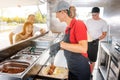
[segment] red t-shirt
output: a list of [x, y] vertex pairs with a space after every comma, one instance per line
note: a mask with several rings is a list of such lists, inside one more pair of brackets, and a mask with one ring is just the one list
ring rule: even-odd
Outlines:
[[[70, 28], [70, 42], [73, 43], [77, 43], [82, 40], [87, 40], [87, 29], [83, 21], [79, 20], [76, 20], [75, 18], [73, 19], [72, 20], [70, 24], [66, 29], [66, 35], [68, 32], [68, 28]], [[88, 54], [86, 53], [81, 53], [83, 56], [88, 57]]]

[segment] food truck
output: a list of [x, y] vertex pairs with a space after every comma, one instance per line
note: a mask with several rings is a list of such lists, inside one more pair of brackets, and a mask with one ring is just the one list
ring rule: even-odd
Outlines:
[[[0, 49], [0, 80], [68, 80], [68, 73], [69, 69], [68, 69], [66, 60], [63, 54], [63, 50], [58, 51], [56, 56], [50, 56], [50, 49], [51, 45], [52, 45], [63, 40], [65, 34], [64, 32], [67, 25], [64, 23], [60, 23], [60, 22], [56, 17], [56, 15], [54, 11], [55, 8], [57, 3], [62, 0], [11, 0], [1, 0], [0, 7], [2, 12], [3, 8], [17, 7], [30, 6], [35, 5], [37, 8], [41, 15], [43, 13], [39, 7], [40, 5], [47, 4], [41, 8], [47, 11], [46, 12], [46, 23], [45, 21], [46, 27], [42, 27], [47, 31], [43, 34], [38, 34], [28, 39], [10, 45]], [[120, 9], [119, 0], [64, 0], [71, 4], [71, 5], [76, 7], [76, 18], [81, 20], [86, 21], [86, 19], [90, 18], [91, 14], [90, 12], [91, 12], [92, 7], [99, 7], [101, 11], [101, 17], [106, 20], [107, 24], [108, 22], [108, 27], [106, 39], [105, 41], [100, 41], [99, 43], [99, 47], [97, 61], [95, 64], [95, 68], [93, 72], [93, 79], [91, 80], [120, 80], [120, 29], [120, 20], [119, 22], [120, 13], [119, 15]], [[51, 73], [50, 71], [52, 68], [53, 72]], [[0, 30], [2, 28], [1, 24], [0, 26]], [[4, 45], [8, 45], [5, 42]], [[0, 18], [1, 22], [3, 21]], [[3, 14], [1, 11], [1, 15]], [[11, 15], [13, 14], [8, 14]]]

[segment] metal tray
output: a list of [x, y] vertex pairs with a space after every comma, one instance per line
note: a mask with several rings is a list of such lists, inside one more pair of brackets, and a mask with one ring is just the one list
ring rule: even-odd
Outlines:
[[44, 66], [43, 68], [38, 75], [41, 76], [49, 78], [61, 79], [64, 80], [62, 79], [67, 79], [68, 77], [68, 69], [63, 67], [58, 67], [57, 65], [52, 75], [48, 75], [48, 71], [50, 68], [50, 66]]
[[27, 62], [13, 61], [4, 61], [6, 62], [2, 62], [0, 65], [0, 72], [2, 73], [15, 74], [20, 73], [24, 71], [26, 71], [24, 70], [28, 68], [30, 64]]
[[52, 41], [39, 40], [34, 40], [32, 41], [33, 45], [35, 45], [37, 47], [46, 49], [50, 47], [50, 45], [54, 42]]
[[46, 49], [33, 46], [33, 47], [30, 46], [18, 52], [18, 54], [24, 54], [35, 55], [39, 55], [43, 53], [43, 51], [47, 50]]
[[[38, 60], [39, 60], [40, 56], [34, 55], [20, 55], [20, 58], [18, 54], [11, 57], [11, 58], [7, 60], [0, 63], [0, 75], [3, 75], [9, 77], [23, 78], [24, 75], [35, 65]], [[14, 71], [14, 73], [1, 70], [4, 68], [5, 70], [4, 66], [6, 66], [7, 64], [7, 69], [12, 70], [21, 70], [19, 71]], [[22, 67], [17, 66], [18, 63], [19, 64], [23, 65], [25, 67], [20, 68]], [[17, 64], [13, 64], [13, 63], [17, 63]]]
[[12, 56], [11, 55], [10, 60], [14, 61], [18, 61], [29, 62], [29, 64], [31, 64], [40, 56], [35, 55], [31, 55], [23, 54], [17, 54]]

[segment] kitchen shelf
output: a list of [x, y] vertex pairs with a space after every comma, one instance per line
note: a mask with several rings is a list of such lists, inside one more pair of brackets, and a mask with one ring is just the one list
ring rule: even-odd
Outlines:
[[101, 73], [104, 79], [105, 80], [106, 80], [107, 72], [107, 68], [103, 67], [105, 66], [100, 66], [99, 69], [100, 69], [100, 73]]
[[[99, 65], [98, 69], [99, 67], [100, 72], [103, 77], [103, 80], [116, 80], [120, 80], [120, 79], [118, 79], [119, 71], [118, 67], [114, 67], [117, 65], [112, 64], [111, 66], [112, 61], [113, 62], [112, 58], [115, 53], [116, 53], [114, 47], [114, 45], [106, 43], [107, 42], [101, 42], [100, 47], [100, 52], [99, 56], [100, 56], [98, 60], [99, 64], [98, 67]], [[112, 75], [114, 74], [118, 76], [117, 77], [118, 78], [114, 78], [117, 76]], [[119, 61], [118, 59], [117, 63]], [[119, 56], [114, 56], [117, 57]]]

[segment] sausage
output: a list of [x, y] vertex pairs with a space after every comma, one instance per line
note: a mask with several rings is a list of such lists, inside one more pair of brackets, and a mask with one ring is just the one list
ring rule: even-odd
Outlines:
[[54, 67], [53, 63], [50, 67], [50, 69], [48, 71], [48, 75], [52, 75], [56, 67], [55, 65]]

